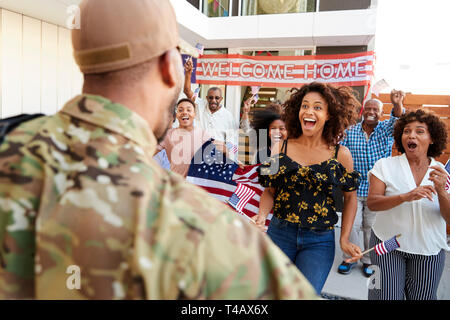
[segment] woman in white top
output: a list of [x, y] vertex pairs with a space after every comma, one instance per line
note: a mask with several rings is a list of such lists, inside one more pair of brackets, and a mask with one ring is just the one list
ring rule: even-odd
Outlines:
[[367, 203], [370, 210], [377, 212], [376, 221], [372, 230], [371, 247], [398, 234], [402, 234], [398, 239], [401, 248], [378, 257], [374, 250], [370, 253], [372, 262], [379, 267], [378, 278], [373, 289], [369, 289], [369, 300], [422, 300], [437, 299], [437, 289], [443, 272], [445, 261], [445, 250], [449, 250], [446, 239], [446, 222], [450, 224], [450, 195], [445, 189], [447, 174], [442, 164], [433, 158], [442, 154], [446, 147], [447, 139], [446, 125], [435, 115], [421, 109], [404, 114], [397, 122], [394, 131], [395, 142], [402, 155], [380, 159], [369, 173], [369, 192]]

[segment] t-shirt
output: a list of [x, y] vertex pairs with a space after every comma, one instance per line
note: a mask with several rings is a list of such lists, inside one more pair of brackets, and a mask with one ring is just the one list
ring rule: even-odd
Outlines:
[[[447, 244], [446, 237], [446, 224], [439, 210], [439, 203], [437, 195], [433, 195], [433, 202], [426, 198], [419, 200], [409, 202], [405, 202], [391, 209], [383, 211], [377, 211], [376, 219], [373, 229], [374, 233], [380, 240], [385, 241], [399, 233], [403, 236], [396, 238], [400, 245], [399, 251], [415, 254], [428, 255], [435, 255], [439, 253], [441, 249], [450, 250]], [[380, 159], [375, 164], [373, 169], [369, 171], [369, 177], [372, 174], [386, 184], [385, 196], [393, 196], [409, 192], [417, 187], [407, 159], [406, 154], [398, 156]], [[433, 185], [433, 182], [429, 180], [429, 174], [434, 169], [428, 169], [420, 185]], [[432, 158], [430, 166], [437, 165], [443, 167], [443, 165]]]
[[170, 163], [170, 167], [171, 171], [175, 172], [185, 177], [186, 177], [188, 172], [191, 161], [196, 151], [201, 148], [203, 144], [211, 138], [209, 133], [199, 128], [194, 128], [190, 131], [180, 128], [171, 128], [167, 133], [165, 138], [158, 147], [159, 150], [165, 149]]

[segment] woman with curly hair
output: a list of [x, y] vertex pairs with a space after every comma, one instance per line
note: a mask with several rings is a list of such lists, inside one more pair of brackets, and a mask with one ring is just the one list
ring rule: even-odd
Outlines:
[[259, 164], [267, 161], [271, 155], [272, 146], [286, 139], [287, 133], [285, 123], [282, 119], [282, 113], [283, 113], [281, 105], [276, 103], [271, 103], [263, 109], [259, 109], [250, 111], [251, 119], [249, 123], [247, 132], [250, 131], [250, 127], [256, 131], [256, 151], [254, 155], [253, 163]]
[[397, 120], [394, 130], [395, 143], [401, 155], [382, 159], [376, 162], [369, 174], [369, 192], [367, 202], [369, 209], [377, 212], [376, 221], [372, 228], [371, 247], [399, 233], [403, 236], [397, 239], [401, 248], [381, 256], [371, 253], [371, 260], [380, 270], [379, 286], [369, 290], [369, 299], [374, 300], [437, 300], [437, 289], [443, 272], [445, 261], [445, 250], [449, 250], [446, 238], [446, 222], [450, 224], [450, 195], [445, 189], [447, 174], [442, 164], [434, 159], [442, 154], [447, 142], [447, 129], [445, 123], [432, 113], [420, 109], [407, 113]]
[[353, 170], [353, 163], [350, 151], [345, 147], [338, 144], [347, 128], [356, 122], [358, 108], [360, 104], [354, 96], [351, 88], [347, 87], [336, 88], [327, 84], [315, 82], [293, 90], [290, 98], [285, 103], [285, 120], [288, 132], [288, 139], [280, 146], [274, 147], [278, 152], [274, 153], [269, 162], [262, 164], [259, 168], [259, 182], [266, 188], [261, 196], [259, 214], [252, 218], [262, 230], [267, 216], [273, 207], [273, 215], [267, 233], [270, 237], [291, 260], [312, 284], [319, 295], [333, 264], [335, 253], [335, 241], [334, 226], [338, 221], [333, 193], [333, 188], [340, 188], [344, 195], [344, 204], [340, 242], [342, 250], [352, 257], [358, 257], [362, 250], [348, 240], [357, 208], [356, 190], [359, 185], [360, 174]]

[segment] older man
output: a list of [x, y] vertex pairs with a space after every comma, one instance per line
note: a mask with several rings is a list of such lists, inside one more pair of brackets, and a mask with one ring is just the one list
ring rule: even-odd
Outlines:
[[193, 70], [192, 60], [188, 60], [185, 64], [185, 73], [184, 92], [188, 98], [195, 102], [198, 106], [196, 120], [196, 124], [209, 133], [212, 137], [218, 141], [231, 143], [236, 146], [238, 142], [238, 135], [239, 125], [230, 111], [225, 108], [222, 104], [223, 98], [222, 90], [218, 87], [211, 87], [208, 91], [205, 100], [198, 97], [194, 97], [194, 93], [191, 88], [191, 83], [190, 81]]
[[[345, 139], [340, 143], [349, 148], [353, 158], [355, 169], [362, 174], [360, 187], [357, 191], [358, 201], [358, 207], [353, 228], [350, 237], [350, 242], [360, 244], [360, 232], [362, 228], [363, 238], [364, 250], [368, 249], [371, 231], [376, 215], [368, 209], [366, 201], [368, 193], [368, 172], [380, 158], [388, 157], [392, 155], [393, 137], [393, 130], [396, 120], [404, 113], [403, 102], [405, 95], [403, 91], [392, 90], [390, 97], [393, 106], [389, 120], [380, 121], [383, 110], [383, 103], [377, 99], [370, 99], [365, 103], [362, 115], [362, 121], [348, 130]], [[344, 260], [338, 268], [338, 272], [342, 274], [348, 274], [357, 263], [346, 263], [345, 260], [351, 258], [343, 254]], [[364, 255], [361, 260], [363, 264], [363, 272], [365, 276], [370, 277], [374, 272], [370, 267], [370, 259], [368, 255]]]
[[214, 199], [201, 189], [188, 183], [179, 175], [165, 171], [152, 158], [158, 141], [162, 139], [172, 121], [172, 111], [180, 93], [183, 79], [178, 28], [174, 12], [168, 0], [84, 0], [81, 4], [81, 29], [73, 31], [74, 54], [85, 80], [82, 94], [73, 98], [55, 115], [24, 123], [8, 135], [0, 150], [0, 299], [295, 299], [316, 297], [312, 287], [282, 252], [263, 234], [222, 203]]

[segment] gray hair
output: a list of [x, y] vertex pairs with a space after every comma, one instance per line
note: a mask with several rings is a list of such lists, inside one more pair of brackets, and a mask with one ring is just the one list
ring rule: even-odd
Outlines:
[[374, 98], [367, 100], [364, 105], [365, 106], [369, 103], [377, 103], [382, 111], [383, 107], [383, 102], [381, 100]]

